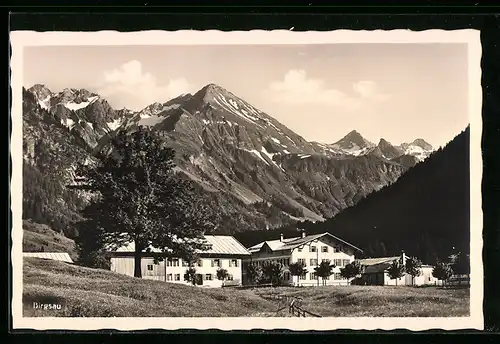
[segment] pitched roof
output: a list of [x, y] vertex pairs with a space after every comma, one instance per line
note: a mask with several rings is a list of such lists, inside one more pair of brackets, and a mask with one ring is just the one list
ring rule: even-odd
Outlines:
[[[240, 243], [232, 236], [210, 235], [205, 235], [204, 237], [208, 245], [211, 245], [209, 250], [198, 251], [198, 253], [203, 254], [221, 254], [244, 255], [250, 255], [246, 248]], [[134, 241], [115, 250], [115, 252], [135, 252], [135, 246]], [[162, 252], [158, 249], [151, 247], [151, 251], [159, 253]]]
[[383, 257], [363, 259], [358, 260], [358, 261], [364, 268], [364, 273], [376, 273], [385, 272], [391, 265], [394, 261], [401, 258], [402, 257], [396, 256], [392, 256], [394, 257]]
[[391, 262], [395, 260], [401, 258], [398, 256], [395, 256], [391, 257], [379, 257], [375, 258], [359, 259], [358, 262], [362, 265], [369, 266], [387, 262]]
[[23, 252], [23, 256], [26, 257], [32, 257], [46, 259], [61, 261], [67, 262], [69, 263], [73, 263], [73, 261], [69, 255], [68, 253], [58, 252]]
[[249, 252], [257, 252], [261, 249], [264, 244], [268, 245], [272, 251], [277, 251], [293, 249], [309, 242], [317, 239], [326, 235], [330, 236], [341, 242], [342, 242], [352, 247], [357, 250], [362, 251], [362, 250], [351, 244], [327, 232], [319, 234], [310, 235], [303, 237], [284, 238], [283, 241], [279, 240], [264, 241], [249, 248], [248, 249]]

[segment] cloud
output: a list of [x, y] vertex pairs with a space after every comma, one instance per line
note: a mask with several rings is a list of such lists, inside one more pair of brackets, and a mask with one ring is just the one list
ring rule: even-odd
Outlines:
[[377, 84], [373, 81], [359, 81], [353, 85], [353, 89], [362, 97], [368, 99], [381, 102], [388, 100], [391, 96], [389, 94], [379, 93]]
[[103, 72], [102, 79], [98, 88], [98, 93], [107, 98], [112, 103], [114, 107], [126, 107], [133, 110], [139, 110], [154, 102], [163, 102], [180, 95], [184, 93], [188, 93], [190, 89], [190, 85], [186, 79], [182, 78], [168, 80], [166, 84], [160, 85], [153, 75], [144, 71], [141, 62], [133, 60], [123, 64], [118, 68]]
[[309, 105], [307, 104], [334, 106], [354, 110], [358, 109], [369, 102], [383, 102], [391, 97], [387, 94], [379, 93], [378, 88], [376, 83], [372, 81], [360, 81], [352, 85], [355, 94], [352, 95], [337, 89], [329, 88], [322, 79], [317, 79], [308, 77], [306, 71], [299, 69], [294, 69], [288, 71], [284, 76], [283, 80], [271, 82], [267, 91], [273, 101], [294, 105]]
[[321, 104], [333, 106], [340, 106], [350, 108], [356, 108], [360, 105], [354, 98], [350, 97], [345, 93], [335, 89], [326, 87], [324, 81], [320, 79], [309, 78], [304, 70], [289, 70], [285, 75], [283, 80], [271, 82], [268, 91], [271, 98], [275, 101], [296, 105], [317, 104]]

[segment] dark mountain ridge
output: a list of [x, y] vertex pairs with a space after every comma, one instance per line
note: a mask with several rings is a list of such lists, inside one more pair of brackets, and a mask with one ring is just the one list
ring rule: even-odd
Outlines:
[[[452, 251], [453, 247], [465, 254], [469, 254], [470, 227], [469, 164], [469, 127], [445, 146], [439, 149], [426, 160], [412, 168], [394, 183], [385, 187], [379, 191], [372, 193], [355, 205], [344, 210], [335, 216], [323, 222], [301, 224], [310, 235], [327, 231], [363, 249], [366, 256], [374, 256], [397, 255], [403, 249], [408, 255], [416, 255], [426, 263], [434, 263], [436, 258], [446, 258]], [[238, 232], [237, 237], [244, 245], [249, 246], [265, 240], [279, 237], [281, 232], [286, 236], [297, 236], [297, 229], [292, 227], [268, 231], [254, 232], [250, 234]]]

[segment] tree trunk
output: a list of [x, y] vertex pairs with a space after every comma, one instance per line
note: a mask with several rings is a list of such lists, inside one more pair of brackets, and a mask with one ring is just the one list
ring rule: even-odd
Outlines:
[[135, 244], [134, 263], [134, 277], [141, 278], [142, 278], [141, 260], [142, 256], [142, 248], [136, 241]]

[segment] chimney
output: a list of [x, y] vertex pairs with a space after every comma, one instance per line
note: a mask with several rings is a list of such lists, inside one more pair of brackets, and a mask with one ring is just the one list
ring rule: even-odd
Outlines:
[[283, 242], [283, 238], [284, 240], [283, 235], [281, 232], [280, 237], [280, 242]]
[[306, 235], [305, 230], [302, 230], [302, 238], [305, 238]]
[[406, 260], [407, 256], [405, 254], [404, 250], [401, 250], [401, 256], [402, 264], [405, 265], [406, 265]]

